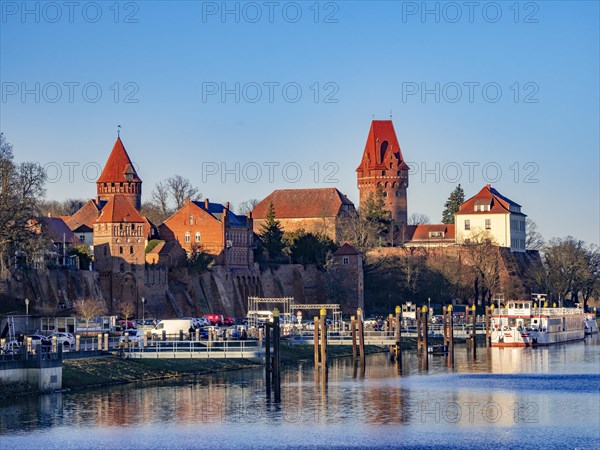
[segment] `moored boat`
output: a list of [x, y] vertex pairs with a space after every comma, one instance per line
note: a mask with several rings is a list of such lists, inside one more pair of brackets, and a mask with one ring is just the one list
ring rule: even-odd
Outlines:
[[585, 327], [586, 317], [582, 309], [578, 308], [552, 307], [539, 307], [530, 300], [515, 300], [508, 301], [505, 307], [494, 309], [491, 318], [491, 347], [523, 347], [555, 344], [579, 340], [585, 338]]
[[585, 322], [585, 335], [589, 335], [596, 334], [599, 332], [598, 324], [595, 315], [595, 313], [586, 313]]

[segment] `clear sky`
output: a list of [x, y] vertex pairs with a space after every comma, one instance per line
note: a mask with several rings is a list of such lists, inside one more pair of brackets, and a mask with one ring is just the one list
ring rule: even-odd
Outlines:
[[16, 160], [36, 161], [48, 168], [47, 198], [94, 197], [95, 178], [113, 146], [118, 125], [122, 126], [121, 137], [144, 183], [144, 199], [148, 199], [154, 183], [177, 173], [190, 179], [213, 201], [231, 201], [234, 205], [251, 198], [263, 198], [275, 189], [335, 186], [357, 203], [356, 173], [372, 118], [388, 119], [391, 112], [402, 151], [412, 170], [408, 195], [409, 213], [425, 213], [438, 223], [448, 194], [460, 181], [469, 197], [489, 182], [503, 194], [524, 206], [522, 210], [535, 221], [545, 238], [568, 235], [599, 244], [600, 189], [599, 94], [599, 2], [291, 2], [17, 2], [1, 0], [0, 29], [0, 129], [15, 148]]

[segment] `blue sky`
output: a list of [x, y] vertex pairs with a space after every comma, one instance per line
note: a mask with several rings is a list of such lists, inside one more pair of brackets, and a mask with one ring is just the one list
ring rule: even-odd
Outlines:
[[449, 193], [459, 181], [470, 197], [488, 182], [519, 204], [538, 225], [545, 238], [570, 234], [594, 244], [600, 242], [599, 41], [599, 2], [319, 2], [227, 2], [225, 15], [222, 2], [74, 2], [70, 7], [62, 2], [1, 2], [0, 33], [0, 129], [15, 148], [16, 159], [37, 161], [48, 168], [48, 198], [94, 197], [97, 168], [103, 165], [115, 141], [117, 125], [122, 125], [122, 139], [144, 182], [144, 196], [147, 200], [154, 183], [177, 173], [191, 179], [210, 200], [237, 203], [252, 198], [263, 198], [275, 189], [335, 186], [357, 203], [356, 172], [372, 118], [393, 120], [403, 152], [412, 169], [408, 193], [409, 211], [427, 214], [437, 223]]

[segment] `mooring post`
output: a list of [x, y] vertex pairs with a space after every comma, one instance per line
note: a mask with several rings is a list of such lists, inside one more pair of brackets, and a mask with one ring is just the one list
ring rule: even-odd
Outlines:
[[280, 368], [280, 321], [279, 312], [278, 308], [274, 308], [273, 311], [273, 362], [272, 366], [273, 380], [276, 386], [276, 394], [277, 392], [277, 385], [279, 384]]
[[320, 320], [321, 342], [321, 367], [325, 372], [327, 369], [327, 334], [326, 313], [327, 313], [326, 309], [320, 309]]
[[454, 347], [453, 349], [454, 341], [454, 337], [453, 332], [454, 334], [453, 319], [453, 308], [451, 304], [447, 307], [449, 330], [449, 349], [448, 347], [450, 358], [450, 362], [453, 366], [454, 362]]
[[423, 342], [423, 346], [425, 354], [429, 353], [428, 352], [428, 310], [427, 306], [424, 305], [422, 308], [422, 318]]
[[416, 316], [417, 332], [417, 353], [423, 352], [422, 351], [423, 344], [422, 335], [422, 326], [421, 309], [417, 308], [415, 312]]
[[366, 361], [365, 350], [364, 330], [364, 326], [362, 309], [358, 307], [357, 312], [358, 329], [360, 350], [359, 349], [361, 363], [364, 365]]
[[[104, 345], [103, 346], [104, 351], [109, 351], [109, 337], [108, 333], [104, 333], [103, 336]], [[146, 342], [145, 340], [144, 346], [146, 346]]]
[[98, 333], [97, 337], [98, 351], [101, 351], [102, 349], [103, 338], [102, 333]]
[[490, 340], [491, 332], [490, 328], [491, 324], [490, 315], [491, 308], [487, 305], [485, 308], [485, 341], [486, 347], [489, 347], [491, 343]]
[[474, 303], [472, 306], [472, 344], [473, 358], [477, 357], [476, 356], [476, 306]]
[[270, 323], [265, 322], [265, 360], [266, 376], [268, 380], [270, 378], [271, 370], [271, 344], [270, 327]]
[[396, 349], [396, 361], [401, 367], [402, 361], [402, 353], [401, 330], [401, 307], [396, 305], [395, 312], [395, 327]]
[[353, 361], [356, 361], [357, 357], [357, 350], [356, 329], [356, 323], [355, 316], [351, 316], [351, 321], [350, 325], [352, 342], [352, 349]]
[[75, 351], [79, 351], [80, 349], [80, 336], [78, 333], [75, 337]]
[[314, 348], [314, 360], [315, 368], [318, 368], [319, 364], [319, 320], [317, 316], [314, 316], [314, 328], [313, 332]]

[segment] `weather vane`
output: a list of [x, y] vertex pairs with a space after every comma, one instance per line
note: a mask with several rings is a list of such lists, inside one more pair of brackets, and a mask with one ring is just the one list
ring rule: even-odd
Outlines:
[[392, 110], [390, 110], [390, 120], [392, 120]]
[[118, 125], [118, 127], [117, 131], [118, 137], [120, 137], [120, 133], [121, 125]]

